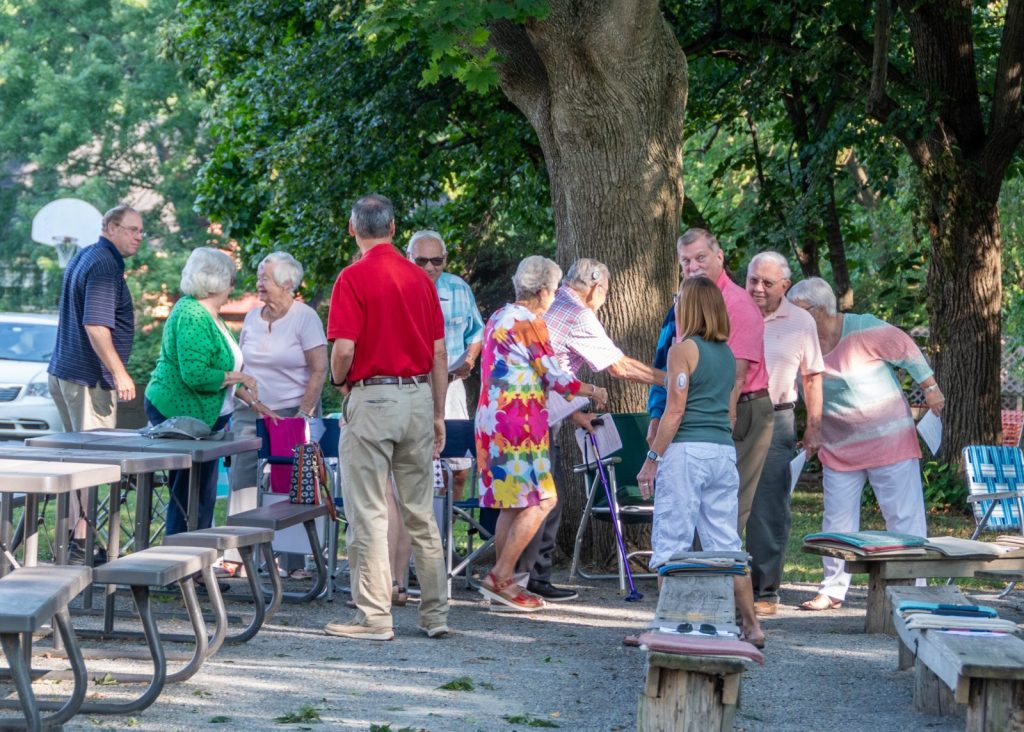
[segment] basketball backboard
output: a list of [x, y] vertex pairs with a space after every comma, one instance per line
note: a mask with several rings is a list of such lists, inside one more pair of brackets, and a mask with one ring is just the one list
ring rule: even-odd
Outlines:
[[87, 202], [74, 198], [66, 198], [53, 201], [43, 207], [33, 218], [31, 237], [35, 242], [56, 248], [60, 265], [64, 267], [78, 248], [90, 245], [98, 240], [102, 229], [102, 215], [99, 210]]

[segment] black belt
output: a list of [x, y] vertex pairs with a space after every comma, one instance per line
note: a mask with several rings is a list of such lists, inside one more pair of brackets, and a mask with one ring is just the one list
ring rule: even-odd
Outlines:
[[796, 402], [787, 402], [785, 403], [775, 404], [773, 408], [775, 412], [794, 409], [796, 405]]
[[768, 397], [769, 393], [767, 387], [756, 391], [743, 393], [738, 398], [737, 402], [744, 402], [758, 399]]
[[407, 377], [387, 376], [380, 376], [363, 379], [352, 383], [352, 386], [396, 385], [409, 384], [424, 384], [428, 382], [429, 373]]

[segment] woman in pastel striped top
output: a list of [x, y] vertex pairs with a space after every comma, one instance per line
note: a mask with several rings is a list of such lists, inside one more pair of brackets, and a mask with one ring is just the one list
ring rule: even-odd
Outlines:
[[[823, 383], [822, 446], [818, 453], [823, 467], [824, 504], [823, 531], [859, 531], [861, 494], [865, 480], [870, 481], [884, 516], [887, 530], [927, 537], [927, 528], [919, 463], [921, 455], [914, 420], [894, 368], [902, 368], [922, 387], [928, 407], [939, 416], [945, 401], [924, 355], [909, 336], [902, 331], [869, 314], [838, 314], [835, 296], [829, 284], [820, 278], [809, 278], [794, 285], [786, 296], [796, 305], [808, 311], [815, 320], [825, 364]], [[807, 610], [824, 610], [841, 607], [851, 580], [841, 559], [823, 558], [824, 579], [817, 596], [801, 606]]]

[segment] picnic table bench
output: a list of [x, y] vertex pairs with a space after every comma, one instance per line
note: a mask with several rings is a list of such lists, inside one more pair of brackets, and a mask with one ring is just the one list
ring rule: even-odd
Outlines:
[[889, 587], [886, 593], [892, 608], [892, 620], [900, 643], [899, 669], [915, 668], [914, 706], [919, 711], [931, 714], [966, 714], [966, 729], [970, 732], [997, 730], [1020, 729], [1024, 711], [1024, 641], [1013, 635], [995, 636], [961, 635], [932, 630], [910, 630], [896, 610], [900, 602], [906, 600], [942, 603], [971, 603], [960, 591], [952, 587]]
[[804, 543], [802, 548], [804, 552], [841, 559], [846, 562], [846, 571], [852, 574], [868, 574], [868, 591], [865, 633], [895, 634], [892, 609], [886, 590], [891, 587], [913, 585], [916, 578], [959, 578], [974, 577], [976, 572], [990, 570], [1024, 571], [1024, 552], [1015, 552], [1011, 555], [998, 558], [984, 557], [951, 557], [936, 551], [926, 550], [925, 555], [903, 556], [893, 555], [865, 556], [837, 548]]
[[[677, 730], [729, 731], [733, 729], [736, 709], [738, 705], [741, 679], [750, 661], [741, 657], [714, 655], [694, 655], [648, 651], [646, 681], [638, 702], [637, 729], [641, 732], [673, 732]], [[718, 626], [734, 626], [735, 614], [733, 577], [724, 575], [693, 576], [689, 575], [670, 576], [663, 578], [654, 625], [675, 626], [682, 622], [689, 622], [696, 628], [703, 622]]]

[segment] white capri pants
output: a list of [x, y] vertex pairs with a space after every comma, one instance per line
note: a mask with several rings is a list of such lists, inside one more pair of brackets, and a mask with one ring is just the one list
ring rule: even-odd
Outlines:
[[[886, 530], [927, 538], [927, 525], [919, 463], [919, 459], [910, 459], [889, 465], [852, 471], [838, 471], [823, 466], [824, 511], [822, 530], [826, 532], [859, 532], [861, 497], [865, 481], [870, 482], [884, 517]], [[844, 601], [852, 576], [845, 571], [845, 561], [823, 556], [824, 577], [819, 593], [837, 600]], [[923, 585], [924, 581], [919, 579], [917, 585]]]
[[710, 443], [672, 443], [666, 450], [657, 470], [653, 519], [651, 568], [655, 569], [676, 555], [691, 550], [695, 529], [700, 538], [702, 548], [707, 551], [740, 551], [741, 543], [737, 528], [739, 477], [736, 466], [735, 447]]

